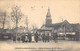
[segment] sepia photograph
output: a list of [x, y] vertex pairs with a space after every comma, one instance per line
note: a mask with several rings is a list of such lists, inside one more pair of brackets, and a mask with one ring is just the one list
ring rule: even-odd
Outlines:
[[0, 51], [80, 51], [80, 0], [0, 0]]

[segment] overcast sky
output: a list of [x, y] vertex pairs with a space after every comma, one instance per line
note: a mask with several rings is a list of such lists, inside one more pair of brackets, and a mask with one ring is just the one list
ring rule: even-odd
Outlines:
[[1, 11], [5, 11], [5, 9], [8, 13], [9, 11], [8, 15], [11, 11], [11, 8], [17, 5], [18, 6], [19, 6], [22, 12], [22, 13], [26, 16], [22, 17], [21, 23], [19, 23], [19, 26], [25, 26], [24, 21], [25, 23], [25, 19], [28, 15], [28, 17], [30, 24], [34, 24], [38, 26], [39, 28], [45, 21], [46, 16], [48, 9], [49, 6], [50, 10], [53, 24], [54, 23], [58, 23], [62, 21], [61, 17], [62, 18], [64, 19], [62, 20], [67, 20], [71, 23], [80, 23], [80, 0], [0, 0], [0, 9]]

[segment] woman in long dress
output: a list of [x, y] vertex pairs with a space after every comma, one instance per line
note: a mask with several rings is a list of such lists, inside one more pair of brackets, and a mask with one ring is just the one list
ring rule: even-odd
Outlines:
[[25, 40], [26, 42], [30, 41], [28, 39], [28, 35], [26, 35]]
[[32, 37], [32, 42], [35, 42], [35, 39], [33, 34]]

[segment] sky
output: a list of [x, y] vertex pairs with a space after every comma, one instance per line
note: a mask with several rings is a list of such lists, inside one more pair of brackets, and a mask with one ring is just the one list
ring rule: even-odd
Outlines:
[[[0, 0], [0, 11], [7, 11], [7, 13], [9, 16], [11, 11], [13, 11], [10, 9], [16, 6], [18, 6], [21, 10], [21, 12], [26, 16], [23, 16], [19, 24], [19, 26], [25, 26], [23, 27], [27, 26], [25, 24], [25, 20], [27, 16], [30, 24], [31, 25], [35, 25], [40, 28], [43, 23], [44, 25], [46, 16], [48, 9], [49, 7], [50, 9], [50, 11], [53, 25], [55, 23], [57, 23], [62, 22], [62, 18], [64, 20], [68, 20], [68, 22], [73, 23], [80, 23], [80, 0]], [[9, 24], [11, 25], [12, 28], [13, 26], [13, 24]]]

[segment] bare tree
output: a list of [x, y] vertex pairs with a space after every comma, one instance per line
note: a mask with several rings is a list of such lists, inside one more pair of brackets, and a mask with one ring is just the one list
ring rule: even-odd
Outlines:
[[6, 12], [1, 12], [0, 15], [0, 24], [1, 22], [3, 27], [1, 28], [4, 29], [4, 27], [6, 19]]
[[8, 17], [7, 19], [7, 13], [5, 12], [0, 12], [0, 22], [2, 25], [2, 29], [1, 33], [4, 33], [5, 25], [9, 24], [8, 23], [8, 19], [7, 21]]
[[17, 30], [18, 26], [18, 22], [19, 23], [21, 19], [23, 14], [22, 13], [19, 7], [17, 6], [13, 8], [12, 9], [11, 16], [11, 20], [15, 23], [16, 29], [16, 42], [17, 40], [17, 32], [18, 28]]
[[18, 28], [18, 24], [21, 19], [22, 15], [23, 15], [21, 11], [17, 5], [16, 7], [12, 8], [11, 16], [11, 20], [16, 24], [16, 30]]

